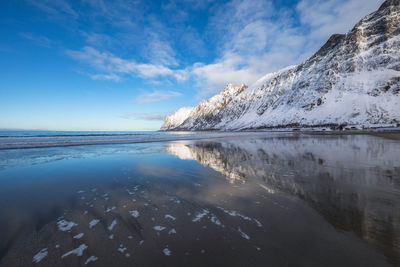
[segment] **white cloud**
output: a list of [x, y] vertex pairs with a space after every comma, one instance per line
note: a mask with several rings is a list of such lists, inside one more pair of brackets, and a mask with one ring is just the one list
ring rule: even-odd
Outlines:
[[88, 32], [82, 31], [81, 33], [87, 43], [95, 47], [109, 47], [118, 43], [118, 41], [110, 36], [105, 34], [93, 32]]
[[19, 36], [27, 40], [31, 41], [36, 44], [40, 46], [46, 47], [48, 48], [54, 45], [54, 42], [48, 38], [44, 36], [37, 36], [27, 32], [21, 32], [23, 33], [19, 33]]
[[175, 58], [175, 52], [168, 41], [162, 40], [158, 33], [150, 32], [147, 42], [148, 45], [145, 47], [144, 52], [145, 56], [149, 59], [151, 63], [160, 65], [169, 66], [178, 66], [178, 62]]
[[121, 79], [122, 78], [115, 74], [87, 74], [94, 80], [111, 80], [117, 82], [121, 80]]
[[148, 103], [157, 102], [167, 100], [171, 98], [182, 96], [182, 94], [178, 92], [174, 91], [162, 91], [156, 90], [150, 93], [145, 93], [143, 94], [138, 96], [135, 100], [137, 102], [141, 104]]
[[98, 78], [117, 80], [119, 76], [116, 74], [121, 74], [136, 75], [146, 79], [150, 78], [171, 76], [179, 80], [185, 80], [186, 75], [184, 70], [174, 70], [162, 65], [138, 63], [133, 60], [127, 60], [116, 56], [108, 52], [102, 52], [92, 47], [87, 46], [80, 50], [67, 50], [66, 53], [71, 57], [75, 59], [86, 63], [103, 72], [107, 72], [107, 74], [103, 74], [89, 75], [94, 79]]
[[261, 76], [262, 72], [253, 71], [251, 66], [247, 65], [244, 67], [240, 67], [240, 64], [244, 64], [244, 59], [242, 57], [232, 54], [227, 54], [226, 57], [217, 62], [207, 65], [200, 63], [195, 64], [191, 72], [191, 74], [197, 78], [198, 86], [203, 88], [201, 92], [200, 91], [201, 96], [206, 96], [214, 93], [221, 90], [223, 86], [229, 82], [230, 83], [239, 84], [246, 83], [250, 80], [255, 80]]
[[330, 35], [334, 33], [342, 33], [346, 32], [352, 28], [354, 24], [370, 13], [378, 9], [378, 7], [382, 4], [384, 0], [331, 0], [327, 1], [317, 0], [301, 0], [297, 6], [297, 10], [299, 13], [302, 24], [309, 25], [314, 29], [322, 30], [321, 33], [326, 35]]
[[148, 78], [159, 76], [173, 76], [173, 71], [167, 67], [161, 65], [145, 64], [136, 64], [135, 66], [131, 66], [136, 69], [139, 74], [143, 77]]
[[121, 114], [120, 117], [126, 119], [140, 120], [157, 121], [163, 121], [165, 118], [167, 114], [161, 114], [155, 113], [157, 114], [152, 113], [136, 112], [128, 112]]
[[52, 17], [55, 18], [59, 18], [62, 16], [67, 16], [72, 18], [75, 19], [78, 17], [78, 14], [71, 6], [67, 1], [59, 0], [27, 0], [27, 2], [46, 13]]

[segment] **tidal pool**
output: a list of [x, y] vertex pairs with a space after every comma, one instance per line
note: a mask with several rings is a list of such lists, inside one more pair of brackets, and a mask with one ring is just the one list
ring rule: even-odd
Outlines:
[[344, 135], [331, 134], [266, 133], [258, 136], [243, 136], [200, 140], [121, 145], [109, 145], [0, 150], [0, 266], [323, 266], [400, 266], [400, 143], [398, 134], [376, 136], [361, 134]]

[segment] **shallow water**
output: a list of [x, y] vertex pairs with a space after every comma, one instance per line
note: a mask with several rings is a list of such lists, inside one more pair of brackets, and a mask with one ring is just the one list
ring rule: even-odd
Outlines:
[[141, 143], [182, 140], [196, 140], [210, 138], [217, 138], [233, 136], [255, 136], [260, 134], [260, 132], [221, 132], [217, 131], [187, 132], [183, 131], [175, 132], [170, 131], [166, 132], [160, 131], [145, 131], [117, 132], [113, 131], [99, 132], [59, 131], [0, 131], [0, 150], [9, 149], [36, 148], [72, 146], [93, 145], [118, 144]]
[[0, 266], [78, 266], [82, 265], [105, 266], [324, 266], [400, 266], [400, 144], [398, 140], [366, 135], [334, 135], [265, 133], [264, 137], [246, 136], [217, 139], [121, 145], [61, 147], [9, 150], [0, 150]]

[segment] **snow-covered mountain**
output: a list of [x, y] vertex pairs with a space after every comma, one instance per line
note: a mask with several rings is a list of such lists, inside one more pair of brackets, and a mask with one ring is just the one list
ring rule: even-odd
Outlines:
[[167, 116], [162, 126], [161, 127], [162, 129], [167, 130], [175, 128], [177, 125], [181, 125], [189, 116], [191, 112], [193, 109], [193, 107], [184, 107], [179, 109], [173, 113]]
[[[196, 107], [192, 108], [182, 108], [176, 111], [170, 115], [166, 117], [165, 121], [161, 128], [163, 130], [170, 130], [182, 125], [197, 125], [197, 128], [205, 129], [210, 128], [211, 123], [215, 125], [216, 120], [218, 120], [218, 114], [228, 105], [230, 101], [245, 89], [248, 87], [246, 85], [236, 86], [232, 84], [228, 84], [221, 93], [199, 103]], [[188, 127], [181, 129], [190, 129]]]
[[334, 34], [321, 49], [302, 64], [286, 68], [276, 72], [267, 74], [250, 87], [229, 85], [220, 94], [200, 103], [188, 113], [188, 109], [180, 110], [167, 117], [161, 129], [168, 130], [235, 130], [283, 127], [303, 127], [326, 126], [335, 127], [343, 125], [369, 127], [388, 125], [398, 125], [400, 121], [400, 0], [386, 0], [379, 10], [365, 17], [347, 34]]

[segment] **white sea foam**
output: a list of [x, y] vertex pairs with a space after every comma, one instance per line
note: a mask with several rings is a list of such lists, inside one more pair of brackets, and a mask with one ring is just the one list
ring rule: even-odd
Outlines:
[[72, 227], [79, 225], [73, 222], [64, 220], [61, 220], [57, 222], [58, 228], [61, 231], [68, 231], [72, 229]]
[[100, 222], [101, 221], [97, 219], [93, 219], [93, 220], [89, 222], [89, 228], [92, 228]]
[[176, 220], [176, 218], [171, 215], [168, 214], [164, 216], [165, 218], [173, 220]]
[[39, 262], [48, 255], [48, 253], [47, 248], [43, 248], [43, 249], [39, 251], [36, 255], [33, 256], [33, 262], [37, 263]]
[[196, 217], [191, 221], [195, 222], [198, 222], [205, 216], [210, 212], [206, 209], [202, 209], [204, 210], [201, 212], [196, 213]]
[[95, 256], [91, 256], [85, 261], [85, 265], [86, 265], [91, 262], [93, 262], [99, 259]]
[[217, 217], [216, 215], [212, 214], [210, 219], [211, 221], [212, 222], [217, 225], [220, 226], [224, 227], [221, 222]]
[[250, 239], [250, 237], [240, 229], [240, 228], [239, 226], [238, 231], [241, 235], [242, 237], [248, 240]]
[[84, 235], [84, 233], [80, 233], [72, 237], [75, 239], [79, 239], [83, 237]]
[[78, 248], [72, 250], [62, 255], [61, 258], [63, 258], [70, 255], [74, 254], [78, 256], [82, 256], [84, 251], [84, 250], [88, 248], [85, 244], [81, 244]]
[[258, 227], [262, 227], [262, 224], [257, 219], [251, 218], [247, 216], [241, 214], [236, 211], [232, 210], [232, 211], [227, 210], [221, 207], [217, 206], [217, 208], [221, 210], [225, 213], [231, 216], [235, 217], [239, 217], [245, 220], [255, 222]]
[[166, 247], [163, 251], [163, 252], [166, 256], [170, 256], [171, 255], [171, 251], [167, 248]]
[[129, 211], [130, 215], [136, 218], [139, 217], [140, 214], [139, 213], [137, 210], [131, 210], [133, 211]]
[[117, 223], [118, 222], [114, 219], [111, 224], [108, 228], [109, 231], [112, 231], [115, 226]]
[[105, 213], [107, 213], [111, 211], [116, 209], [116, 207], [114, 206], [110, 207], [112, 208], [107, 208], [105, 211]]
[[122, 253], [123, 253], [128, 249], [122, 245], [124, 244], [120, 244], [120, 246], [117, 250]]
[[175, 229], [173, 227], [168, 233], [169, 235], [174, 234], [176, 234], [177, 233]]

